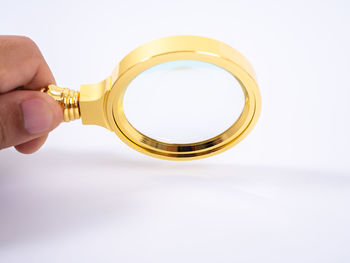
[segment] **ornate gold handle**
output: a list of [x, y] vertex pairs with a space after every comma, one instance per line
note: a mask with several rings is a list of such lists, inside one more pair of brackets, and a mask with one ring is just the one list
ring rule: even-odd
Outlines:
[[80, 92], [66, 88], [62, 88], [52, 84], [45, 88], [41, 89], [41, 92], [43, 92], [49, 95], [53, 98], [59, 103], [63, 110], [63, 117], [65, 122], [67, 122], [81, 118], [79, 103], [80, 96]]
[[49, 95], [59, 103], [63, 111], [64, 121], [67, 122], [81, 118], [84, 125], [98, 125], [110, 129], [108, 122], [106, 121], [105, 106], [105, 100], [109, 90], [111, 89], [112, 78], [111, 76], [106, 79], [96, 84], [91, 84], [81, 85], [80, 91], [60, 87], [52, 84], [45, 88], [41, 89], [41, 91]]

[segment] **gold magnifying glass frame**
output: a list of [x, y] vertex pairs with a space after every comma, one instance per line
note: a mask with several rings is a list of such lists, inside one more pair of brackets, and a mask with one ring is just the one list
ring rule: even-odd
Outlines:
[[[127, 145], [140, 152], [153, 157], [170, 160], [192, 160], [207, 157], [224, 151], [240, 142], [251, 130], [259, 117], [261, 106], [260, 92], [256, 83], [254, 70], [246, 58], [233, 48], [217, 40], [196, 36], [174, 36], [154, 40], [135, 49], [124, 58], [114, 70], [112, 76], [97, 84], [87, 85], [81, 85], [81, 93], [51, 85], [43, 91], [55, 98], [63, 106], [65, 122], [81, 117], [83, 124], [93, 124], [102, 126], [115, 132]], [[244, 108], [239, 118], [225, 131], [212, 138], [198, 142], [181, 144], [164, 142], [148, 137], [137, 130], [126, 118], [123, 108], [123, 100], [125, 92], [130, 82], [138, 75], [147, 69], [162, 63], [176, 60], [197, 60], [213, 64], [224, 69], [233, 75], [241, 85], [245, 98]], [[216, 92], [214, 86], [212, 92]], [[179, 130], [186, 127], [178, 127]]]

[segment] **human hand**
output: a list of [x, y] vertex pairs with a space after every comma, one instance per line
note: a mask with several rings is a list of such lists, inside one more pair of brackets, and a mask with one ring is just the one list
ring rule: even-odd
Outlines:
[[48, 95], [37, 91], [51, 84], [55, 84], [55, 80], [37, 45], [30, 38], [19, 36], [0, 36], [0, 149], [13, 146], [20, 152], [25, 153], [32, 153], [38, 150], [46, 140], [48, 133], [59, 125], [63, 118], [62, 114], [62, 110], [57, 102]]

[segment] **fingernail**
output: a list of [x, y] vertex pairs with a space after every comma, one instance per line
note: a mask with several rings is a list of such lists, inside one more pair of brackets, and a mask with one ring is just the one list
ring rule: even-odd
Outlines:
[[40, 99], [34, 98], [36, 99], [30, 99], [22, 103], [22, 107], [24, 122], [24, 127], [29, 133], [34, 134], [45, 132], [50, 130], [53, 120], [53, 114], [51, 109], [48, 104], [44, 101]]

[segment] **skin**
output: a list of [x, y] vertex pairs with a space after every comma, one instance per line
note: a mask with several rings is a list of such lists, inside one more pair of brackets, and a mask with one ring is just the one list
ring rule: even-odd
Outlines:
[[55, 84], [55, 80], [44, 58], [35, 42], [26, 37], [20, 36], [0, 36], [0, 149], [14, 146], [19, 152], [28, 154], [37, 151], [45, 142], [49, 133], [60, 124], [63, 118], [62, 114], [62, 110], [56, 101], [46, 94], [37, 91], [51, 84]]

